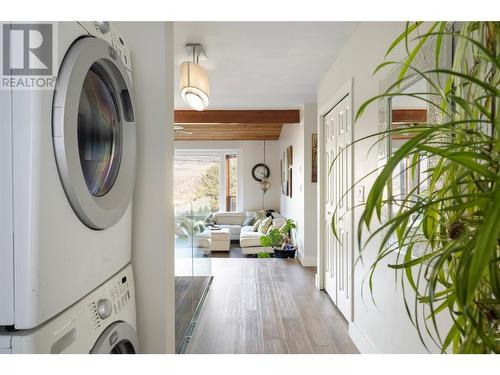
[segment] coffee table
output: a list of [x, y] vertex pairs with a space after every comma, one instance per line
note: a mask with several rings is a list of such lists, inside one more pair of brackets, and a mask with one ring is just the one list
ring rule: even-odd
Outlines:
[[230, 233], [229, 229], [225, 228], [215, 230], [211, 230], [210, 243], [209, 241], [211, 251], [230, 251]]
[[196, 235], [195, 242], [208, 253], [212, 251], [230, 251], [230, 233], [229, 229], [225, 228], [221, 228], [216, 230], [208, 229], [204, 232]]

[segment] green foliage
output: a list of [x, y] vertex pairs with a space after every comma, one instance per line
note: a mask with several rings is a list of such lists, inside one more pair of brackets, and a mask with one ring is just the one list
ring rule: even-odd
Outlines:
[[210, 197], [210, 208], [211, 212], [216, 212], [219, 208], [219, 168], [217, 164], [215, 164], [210, 166], [202, 176], [199, 184], [195, 193], [195, 198], [197, 199], [206, 197]]
[[[400, 277], [396, 279], [403, 291], [406, 309], [423, 342], [424, 332], [428, 333], [442, 352], [469, 353], [500, 353], [500, 159], [499, 74], [500, 22], [465, 22], [457, 32], [444, 22], [438, 22], [422, 32], [422, 24], [408, 24], [405, 31], [390, 45], [390, 50], [405, 44], [408, 56], [401, 62], [385, 61], [376, 70], [394, 64], [399, 70], [399, 79], [384, 93], [360, 105], [356, 118], [361, 116], [367, 105], [378, 100], [401, 96], [399, 87], [413, 77], [419, 76], [435, 87], [436, 91], [427, 95], [437, 95], [444, 121], [439, 124], [421, 124], [403, 129], [390, 129], [372, 136], [385, 143], [389, 135], [399, 132], [412, 133], [411, 139], [390, 155], [384, 167], [379, 172], [370, 190], [358, 227], [358, 244], [363, 252], [367, 243], [376, 238], [380, 245], [369, 276], [371, 291], [373, 287], [373, 273], [388, 259], [395, 259], [390, 265]], [[402, 196], [388, 198], [387, 184], [402, 159], [411, 160], [412, 174], [422, 157], [433, 161], [425, 172], [428, 178]], [[415, 55], [435, 37], [436, 68], [421, 72], [413, 66]], [[452, 69], [443, 69], [438, 65], [444, 38], [451, 38], [455, 41]], [[453, 324], [445, 336], [441, 336], [436, 323], [437, 315], [446, 313], [452, 318]], [[382, 221], [382, 213], [394, 205], [399, 208], [393, 216]], [[371, 232], [369, 238], [362, 242], [362, 233], [365, 227]], [[332, 228], [335, 235], [338, 217], [334, 214]], [[409, 48], [409, 41], [415, 37], [417, 46]], [[409, 300], [408, 287], [413, 290], [414, 300]], [[418, 246], [426, 248], [424, 252], [416, 251]]]
[[275, 228], [271, 229], [267, 234], [260, 237], [260, 242], [263, 247], [271, 247], [278, 248], [282, 247], [283, 243], [289, 240], [288, 234], [292, 228], [296, 228], [296, 225], [292, 219], [286, 219], [286, 223], [279, 229]]
[[282, 233], [278, 229], [274, 228], [276, 229], [271, 229], [267, 234], [260, 237], [260, 242], [263, 247], [281, 247], [282, 243], [283, 243], [284, 237]]
[[261, 252], [257, 254], [257, 258], [269, 258], [272, 256], [269, 253], [265, 252]]
[[296, 224], [295, 224], [294, 220], [290, 219], [286, 219], [286, 221], [285, 225], [281, 228], [280, 229], [280, 233], [283, 234], [288, 234], [292, 228], [296, 228]]

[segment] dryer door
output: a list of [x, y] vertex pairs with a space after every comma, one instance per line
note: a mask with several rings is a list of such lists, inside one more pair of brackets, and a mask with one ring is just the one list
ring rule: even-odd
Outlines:
[[53, 106], [53, 139], [57, 165], [65, 192], [73, 209], [83, 223], [93, 229], [105, 229], [114, 225], [122, 216], [128, 207], [132, 196], [135, 176], [135, 139], [136, 135], [131, 84], [127, 71], [114, 49], [104, 40], [88, 37], [76, 41], [65, 56], [57, 80]]
[[136, 333], [132, 326], [124, 322], [115, 322], [105, 329], [90, 352], [90, 354], [138, 354], [138, 341]]

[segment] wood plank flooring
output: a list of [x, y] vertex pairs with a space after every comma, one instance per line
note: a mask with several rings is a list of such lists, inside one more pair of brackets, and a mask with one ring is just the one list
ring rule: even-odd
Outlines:
[[187, 353], [244, 353], [281, 354], [292, 353], [299, 354], [316, 353], [321, 354], [358, 353], [348, 334], [347, 323], [325, 292], [316, 290], [314, 283], [315, 268], [301, 266], [297, 259], [212, 258], [213, 283], [202, 310], [192, 337], [187, 349]]

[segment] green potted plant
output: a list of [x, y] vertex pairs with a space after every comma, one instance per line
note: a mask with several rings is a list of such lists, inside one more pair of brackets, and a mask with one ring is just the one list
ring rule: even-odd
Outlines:
[[276, 256], [279, 257], [288, 257], [292, 258], [295, 257], [295, 252], [296, 248], [293, 246], [288, 246], [288, 248], [284, 248], [291, 243], [289, 233], [291, 229], [296, 227], [296, 225], [292, 219], [287, 219], [285, 224], [280, 228], [274, 228], [270, 230], [267, 234], [260, 237], [260, 242], [263, 247], [272, 247]]
[[[371, 267], [369, 278], [370, 290], [375, 282], [373, 274], [391, 254], [395, 255], [389, 266], [401, 274], [396, 279], [403, 290], [411, 288], [413, 293], [403, 293], [404, 302], [410, 318], [424, 344], [423, 335], [427, 332], [442, 352], [467, 353], [500, 353], [500, 142], [499, 138], [500, 22], [465, 22], [456, 28], [444, 22], [435, 22], [426, 30], [421, 30], [421, 23], [408, 23], [406, 29], [392, 44], [388, 53], [398, 45], [406, 46], [408, 54], [398, 67], [399, 73], [397, 81], [384, 93], [367, 101], [358, 108], [357, 118], [362, 115], [367, 105], [380, 99], [409, 95], [400, 91], [399, 87], [412, 77], [419, 76], [436, 87], [440, 102], [439, 107], [445, 121], [439, 124], [422, 124], [412, 127], [412, 139], [389, 156], [371, 187], [358, 227], [358, 242], [361, 253], [366, 250], [366, 243], [382, 235], [376, 258]], [[386, 198], [387, 183], [402, 159], [415, 161], [410, 167], [413, 173], [416, 163], [423, 156], [435, 160], [428, 169], [428, 180], [397, 198], [401, 209], [386, 221], [381, 219], [382, 214], [393, 202]], [[421, 70], [414, 67], [414, 56], [435, 37], [436, 68]], [[450, 69], [439, 68], [437, 63], [443, 38], [454, 38], [453, 65]], [[447, 313], [453, 322], [444, 334], [437, 329], [437, 316]], [[398, 134], [399, 128], [372, 135], [384, 143], [391, 134]], [[335, 213], [332, 219], [332, 229], [335, 234], [338, 217]], [[426, 250], [422, 253], [414, 250], [419, 243], [424, 245]], [[365, 228], [370, 232], [369, 238], [362, 241], [362, 233]], [[408, 48], [410, 39], [417, 40], [414, 48]], [[385, 61], [377, 70], [395, 62]], [[414, 97], [419, 97], [421, 93], [410, 93]], [[444, 80], [437, 79], [437, 74], [444, 76]]]

